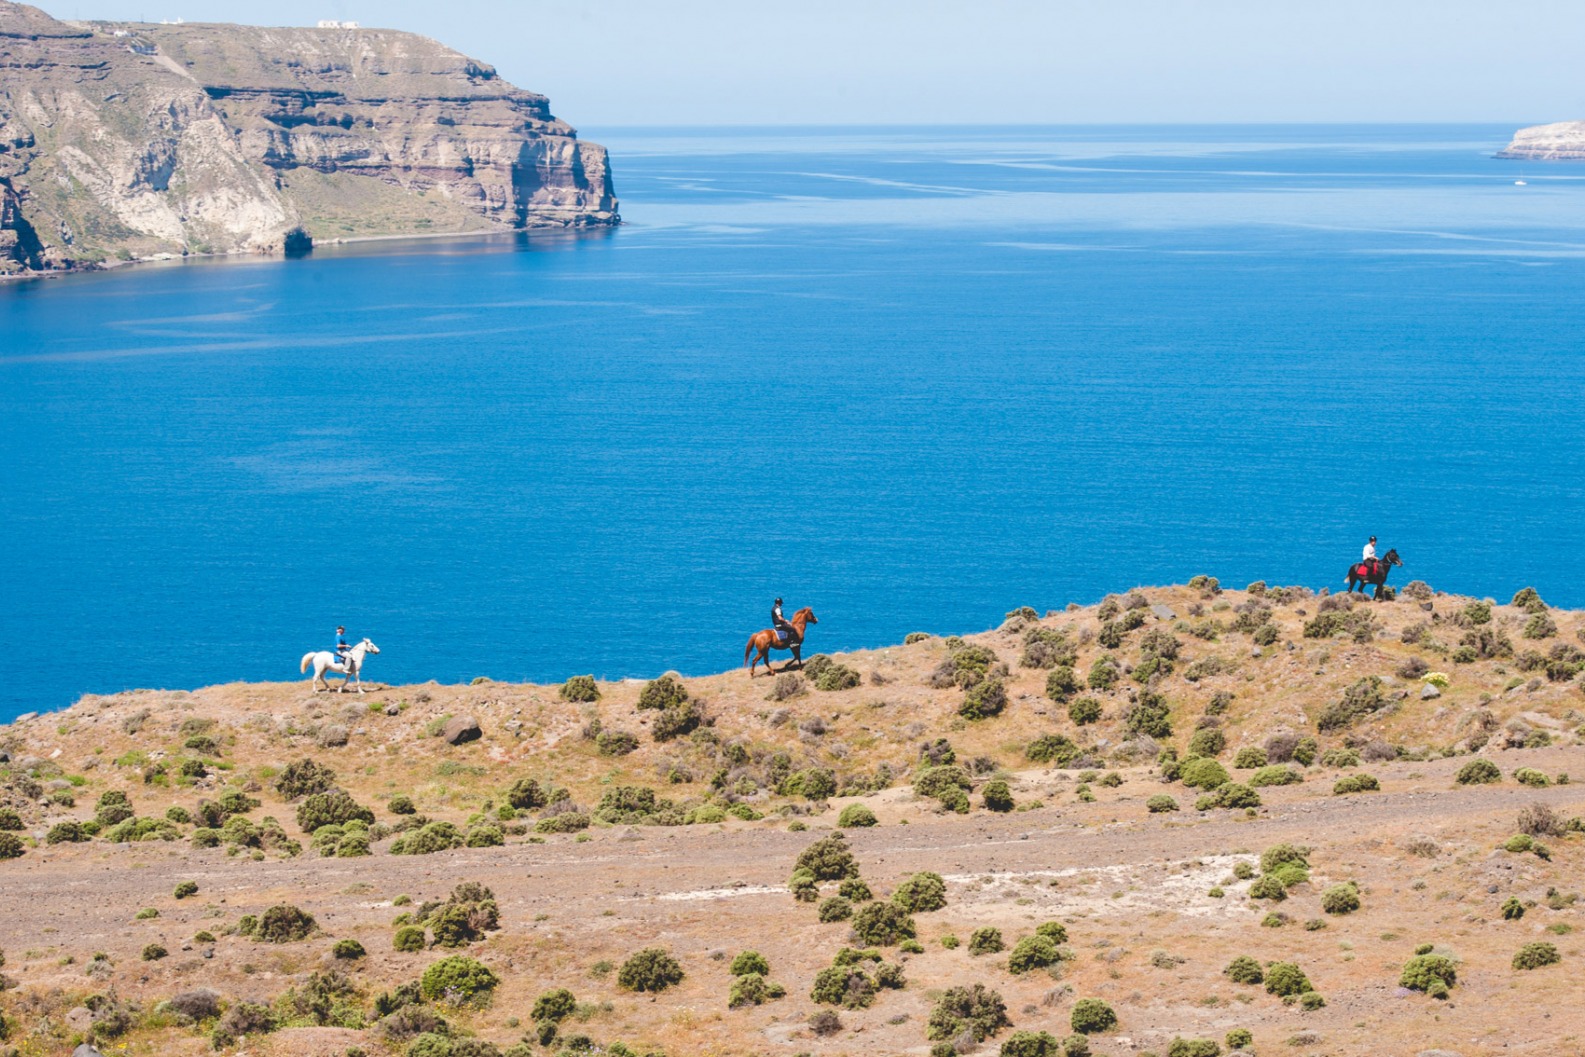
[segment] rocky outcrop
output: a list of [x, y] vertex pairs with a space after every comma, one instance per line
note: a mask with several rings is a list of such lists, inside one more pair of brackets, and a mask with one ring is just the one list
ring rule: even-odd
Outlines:
[[1585, 161], [1585, 121], [1566, 121], [1529, 127], [1519, 130], [1506, 148], [1496, 154], [1497, 158], [1536, 160], [1564, 160]]
[[167, 255], [279, 251], [295, 228], [319, 239], [614, 224], [619, 219], [606, 153], [551, 114], [547, 98], [509, 85], [491, 68], [424, 37], [384, 30], [271, 28], [203, 24], [63, 23], [32, 7], [0, 0], [0, 276]]

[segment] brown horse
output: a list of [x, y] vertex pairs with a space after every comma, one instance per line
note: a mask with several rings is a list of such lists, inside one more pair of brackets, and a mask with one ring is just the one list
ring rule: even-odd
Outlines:
[[[806, 625], [819, 623], [811, 608], [805, 607], [795, 612], [791, 619], [792, 630], [785, 641], [779, 640], [773, 629], [760, 630], [750, 637], [745, 647], [744, 662], [750, 666], [750, 674], [752, 680], [757, 664], [764, 662], [768, 672], [773, 672], [769, 654], [770, 650], [791, 650], [794, 662], [801, 666], [801, 651]], [[750, 662], [750, 654], [757, 650], [758, 654]]]

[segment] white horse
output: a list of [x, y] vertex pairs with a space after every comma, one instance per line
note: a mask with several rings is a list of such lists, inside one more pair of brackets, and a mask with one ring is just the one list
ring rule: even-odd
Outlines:
[[361, 685], [360, 672], [366, 653], [379, 654], [380, 650], [370, 639], [364, 638], [361, 642], [349, 649], [345, 665], [338, 663], [335, 653], [328, 651], [311, 651], [303, 656], [299, 670], [306, 673], [312, 663], [314, 673], [310, 683], [315, 693], [319, 692], [319, 684], [323, 682], [325, 691], [331, 690], [328, 681], [324, 677], [326, 672], [347, 676], [338, 692], [345, 692], [349, 682], [355, 686], [360, 694], [365, 692]]

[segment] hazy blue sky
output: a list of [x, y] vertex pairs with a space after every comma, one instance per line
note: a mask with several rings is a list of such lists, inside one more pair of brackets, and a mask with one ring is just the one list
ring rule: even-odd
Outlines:
[[550, 96], [556, 113], [578, 126], [681, 123], [980, 123], [1340, 121], [1485, 121], [1527, 123], [1585, 117], [1585, 80], [1580, 57], [1585, 38], [1583, 0], [807, 0], [776, 4], [738, 0], [527, 0], [281, 0], [267, 5], [230, 0], [43, 0], [45, 9], [61, 18], [172, 18], [310, 25], [319, 18], [339, 18], [430, 35], [495, 66], [510, 80]]

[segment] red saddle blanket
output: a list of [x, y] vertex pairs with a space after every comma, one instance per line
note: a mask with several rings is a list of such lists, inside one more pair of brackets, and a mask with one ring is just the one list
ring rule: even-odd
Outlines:
[[1373, 577], [1377, 571], [1372, 563], [1362, 562], [1356, 565], [1354, 571], [1356, 578], [1361, 579], [1369, 579]]

